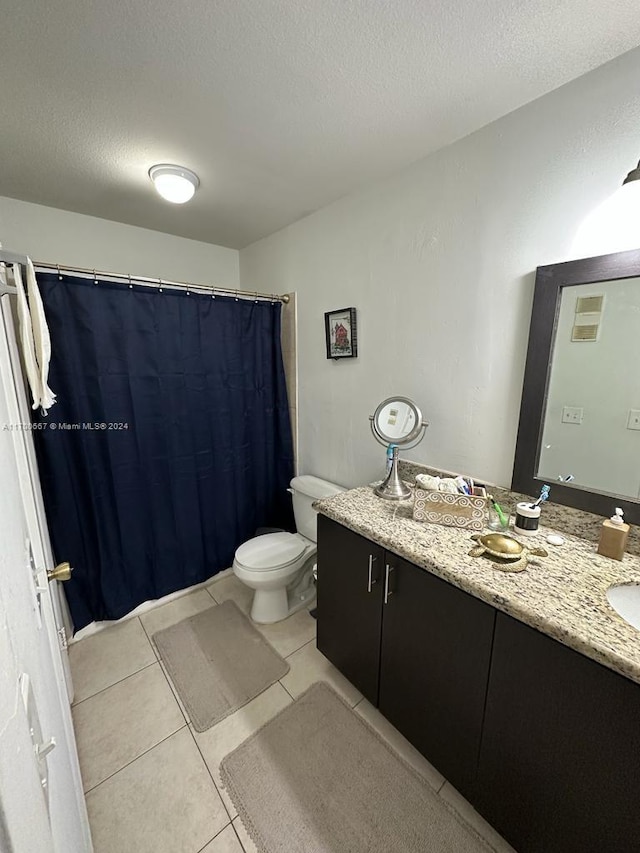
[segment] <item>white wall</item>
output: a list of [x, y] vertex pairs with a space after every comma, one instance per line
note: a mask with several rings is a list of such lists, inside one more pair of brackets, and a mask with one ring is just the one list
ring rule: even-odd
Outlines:
[[[560, 475], [575, 475], [575, 484], [635, 499], [640, 498], [640, 431], [627, 429], [629, 410], [640, 410], [640, 374], [637, 369], [640, 359], [640, 278], [563, 288], [550, 376], [539, 469], [539, 476], [552, 482]], [[604, 294], [605, 298], [597, 342], [576, 342], [571, 340], [577, 298]], [[563, 406], [583, 408], [582, 424], [562, 423]]]
[[[425, 441], [408, 458], [507, 485], [511, 478], [534, 279], [536, 266], [569, 258], [569, 247], [584, 216], [612, 192], [640, 156], [640, 50], [635, 50], [430, 156], [392, 178], [346, 198], [241, 251], [240, 268], [242, 287], [298, 291], [300, 469], [349, 485], [366, 482], [384, 470], [384, 451], [369, 434], [368, 416], [382, 398], [394, 393], [414, 397], [430, 424]], [[336, 363], [325, 360], [323, 312], [348, 306], [358, 308], [359, 358]]]
[[239, 279], [237, 250], [231, 249], [137, 227], [7, 198], [0, 196], [0, 241], [5, 249], [28, 254], [35, 260], [116, 272], [204, 284], [214, 284], [224, 287], [237, 287]]

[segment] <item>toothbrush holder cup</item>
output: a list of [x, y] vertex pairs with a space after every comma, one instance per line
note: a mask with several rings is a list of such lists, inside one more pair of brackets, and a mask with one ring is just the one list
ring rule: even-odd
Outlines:
[[487, 506], [488, 515], [487, 526], [490, 530], [498, 532], [507, 533], [512, 522], [512, 515], [508, 508], [501, 504], [502, 514], [498, 513], [495, 507], [489, 502]]
[[528, 536], [536, 535], [538, 531], [541, 509], [539, 505], [534, 507], [528, 502], [521, 502], [516, 505], [515, 528], [517, 533]]

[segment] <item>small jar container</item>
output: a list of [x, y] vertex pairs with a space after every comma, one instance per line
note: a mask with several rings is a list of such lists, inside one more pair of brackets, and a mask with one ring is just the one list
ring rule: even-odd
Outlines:
[[537, 534], [541, 512], [540, 506], [532, 507], [528, 502], [521, 502], [516, 505], [515, 528], [516, 532], [528, 536]]

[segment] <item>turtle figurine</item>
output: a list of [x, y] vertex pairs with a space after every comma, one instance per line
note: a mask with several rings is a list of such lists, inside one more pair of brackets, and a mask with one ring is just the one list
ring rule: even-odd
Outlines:
[[469, 551], [469, 556], [477, 557], [486, 553], [503, 571], [518, 572], [526, 568], [530, 556], [544, 557], [548, 556], [547, 551], [539, 547], [528, 548], [512, 537], [501, 533], [490, 533], [488, 534], [476, 534], [472, 537], [478, 544]]

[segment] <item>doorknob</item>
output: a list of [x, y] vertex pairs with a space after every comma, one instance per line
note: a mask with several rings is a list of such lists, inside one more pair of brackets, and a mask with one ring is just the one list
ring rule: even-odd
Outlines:
[[47, 570], [47, 578], [49, 582], [54, 581], [68, 581], [71, 577], [71, 573], [73, 570], [69, 563], [65, 561], [59, 564], [52, 570]]

